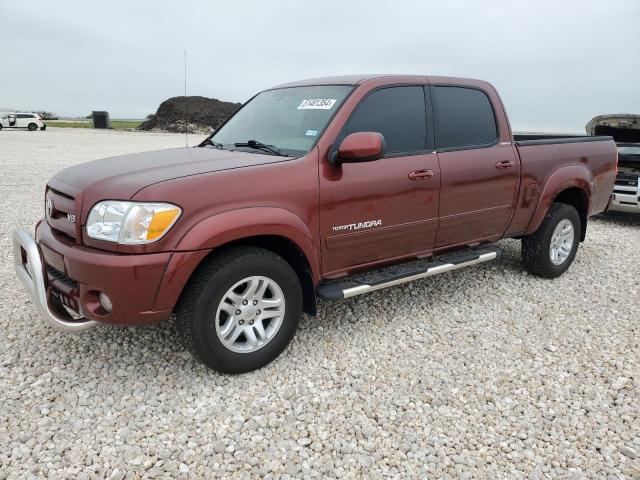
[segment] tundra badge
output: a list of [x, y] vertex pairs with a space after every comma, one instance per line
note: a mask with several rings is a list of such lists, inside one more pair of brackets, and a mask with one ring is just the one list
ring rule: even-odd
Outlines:
[[350, 231], [382, 226], [382, 222], [381, 218], [376, 220], [373, 220], [355, 223], [344, 225], [337, 226], [333, 226], [333, 231]]

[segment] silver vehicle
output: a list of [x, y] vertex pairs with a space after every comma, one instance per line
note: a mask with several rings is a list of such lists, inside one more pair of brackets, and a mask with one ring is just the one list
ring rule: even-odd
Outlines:
[[0, 130], [7, 128], [16, 129], [26, 129], [30, 131], [42, 130], [46, 130], [46, 125], [42, 120], [39, 115], [33, 113], [17, 112], [6, 113], [0, 114]]
[[634, 144], [622, 144], [618, 143], [619, 159], [619, 167], [614, 189], [615, 198], [609, 210], [640, 214], [640, 143]]
[[586, 128], [588, 135], [609, 135], [613, 137], [618, 147], [618, 172], [614, 189], [615, 197], [609, 210], [630, 213], [640, 213], [640, 115], [622, 114], [615, 115], [603, 115], [595, 117], [587, 124]]

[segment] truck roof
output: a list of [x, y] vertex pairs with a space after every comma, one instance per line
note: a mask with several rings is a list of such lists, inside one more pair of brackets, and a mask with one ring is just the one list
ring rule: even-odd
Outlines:
[[323, 77], [300, 80], [277, 85], [269, 89], [305, 86], [330, 85], [357, 85], [372, 80], [378, 80], [385, 79], [388, 83], [392, 83], [396, 82], [403, 83], [410, 81], [422, 82], [429, 79], [437, 80], [440, 84], [444, 81], [466, 85], [489, 86], [489, 83], [481, 80], [465, 78], [418, 75], [380, 74], [356, 74], [352, 75], [347, 75]]

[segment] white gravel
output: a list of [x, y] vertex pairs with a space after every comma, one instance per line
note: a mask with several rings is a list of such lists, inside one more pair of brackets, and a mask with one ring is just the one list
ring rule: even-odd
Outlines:
[[621, 216], [594, 219], [570, 271], [555, 281], [540, 280], [525, 273], [519, 259], [519, 241], [502, 242], [505, 252], [503, 260], [338, 303], [321, 302], [318, 318], [305, 317], [294, 341], [281, 357], [263, 370], [239, 376], [221, 376], [200, 365], [178, 344], [172, 323], [146, 328], [102, 327], [75, 337], [55, 332], [41, 322], [27, 296], [14, 278], [8, 236], [15, 226], [31, 227], [42, 214], [44, 182], [64, 166], [115, 154], [183, 145], [181, 135], [107, 132], [77, 129], [51, 129], [45, 132], [0, 132], [1, 201], [0, 240], [0, 478], [301, 478], [355, 478], [544, 479], [640, 479], [640, 218]]

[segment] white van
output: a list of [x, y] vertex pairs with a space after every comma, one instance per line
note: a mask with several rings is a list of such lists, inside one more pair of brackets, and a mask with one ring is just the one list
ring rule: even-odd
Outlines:
[[29, 113], [4, 113], [0, 115], [0, 131], [4, 128], [24, 128], [30, 131], [35, 131], [39, 129], [46, 130], [46, 125], [37, 114]]

